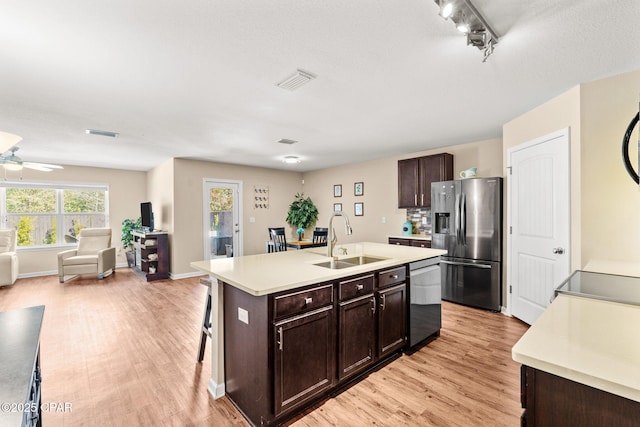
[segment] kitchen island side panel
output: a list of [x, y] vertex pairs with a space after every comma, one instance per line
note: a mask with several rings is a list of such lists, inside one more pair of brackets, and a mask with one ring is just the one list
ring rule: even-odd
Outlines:
[[254, 425], [261, 425], [261, 417], [265, 414], [273, 414], [273, 387], [272, 382], [273, 374], [270, 368], [273, 350], [270, 344], [268, 310], [269, 296], [254, 296], [225, 283], [224, 292], [225, 387], [226, 394], [232, 401]]

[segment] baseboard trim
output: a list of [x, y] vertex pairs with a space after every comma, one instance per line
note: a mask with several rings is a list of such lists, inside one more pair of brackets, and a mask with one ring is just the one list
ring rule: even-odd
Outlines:
[[27, 273], [19, 273], [17, 278], [20, 279], [39, 277], [46, 276], [55, 276], [59, 275], [57, 270], [52, 270], [54, 271], [46, 271]]
[[209, 382], [207, 390], [211, 394], [214, 399], [218, 399], [224, 396], [225, 394], [225, 385], [224, 383], [219, 385], [212, 379], [210, 379]]
[[[17, 278], [22, 279], [38, 277], [47, 276], [58, 276], [58, 270], [54, 270], [52, 271], [46, 271], [27, 273], [19, 273]], [[169, 273], [169, 278], [172, 280], [176, 280], [197, 277], [206, 275], [206, 273], [196, 271], [196, 272], [177, 274]], [[126, 262], [122, 263], [116, 264], [116, 269], [120, 269], [129, 268]]]
[[206, 273], [205, 273], [197, 271], [195, 272], [177, 274], [169, 273], [169, 275], [170, 279], [174, 280], [190, 278], [206, 275]]

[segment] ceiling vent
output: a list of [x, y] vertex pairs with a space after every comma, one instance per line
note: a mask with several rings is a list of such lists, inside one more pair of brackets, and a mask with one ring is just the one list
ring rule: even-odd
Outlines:
[[110, 131], [99, 130], [91, 129], [87, 129], [86, 128], [85, 133], [91, 135], [95, 135], [109, 137], [118, 137], [119, 133]]
[[279, 143], [288, 145], [292, 145], [298, 143], [298, 141], [290, 139], [288, 139], [284, 138], [286, 139], [281, 139], [277, 141]]
[[307, 83], [316, 78], [316, 76], [312, 74], [298, 69], [294, 74], [288, 77], [279, 83], [275, 84], [279, 87], [287, 90], [292, 91], [296, 90]]

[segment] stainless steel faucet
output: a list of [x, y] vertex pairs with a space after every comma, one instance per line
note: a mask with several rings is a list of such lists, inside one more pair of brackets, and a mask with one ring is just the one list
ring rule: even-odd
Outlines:
[[333, 229], [332, 222], [334, 217], [339, 216], [343, 217], [345, 222], [345, 232], [348, 236], [352, 234], [352, 229], [350, 225], [349, 220], [345, 213], [338, 211], [332, 213], [329, 222], [327, 240], [328, 238], [327, 253], [328, 257], [333, 257], [333, 248], [337, 242], [337, 238], [335, 234], [335, 230]]

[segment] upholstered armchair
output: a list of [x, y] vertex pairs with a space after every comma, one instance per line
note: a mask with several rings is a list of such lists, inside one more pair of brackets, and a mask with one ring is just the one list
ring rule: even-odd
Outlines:
[[108, 276], [115, 270], [116, 248], [111, 246], [112, 229], [108, 228], [86, 228], [81, 230], [78, 236], [78, 248], [58, 253], [58, 262], [59, 280], [62, 284], [68, 276], [76, 276], [82, 274], [97, 274], [100, 280]]
[[7, 285], [13, 285], [17, 279], [18, 271], [18, 259], [16, 251], [17, 241], [17, 234], [15, 229], [4, 229], [0, 231], [0, 286]]

